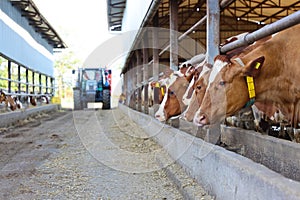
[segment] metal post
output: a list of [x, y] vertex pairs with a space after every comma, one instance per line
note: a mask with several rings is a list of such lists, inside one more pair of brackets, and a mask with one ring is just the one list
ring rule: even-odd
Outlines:
[[54, 79], [53, 77], [50, 78], [51, 86], [52, 90], [51, 88], [51, 94], [54, 95], [55, 93], [55, 87], [54, 89], [55, 85], [54, 86], [55, 82], [54, 84]]
[[35, 92], [35, 73], [36, 72], [32, 71], [32, 82], [33, 86], [32, 84], [32, 91], [34, 95]]
[[21, 78], [21, 67], [22, 66], [18, 65], [18, 82], [19, 80], [18, 85], [18, 93], [21, 93], [21, 82], [20, 84]]
[[[158, 13], [156, 13], [153, 20], [153, 27], [154, 25], [153, 34], [153, 79], [154, 81], [158, 81], [159, 75], [159, 44], [158, 31], [157, 26], [158, 28]], [[154, 88], [154, 104], [159, 104], [159, 93], [158, 88]]]
[[170, 13], [169, 17], [170, 27], [170, 69], [174, 71], [177, 71], [178, 69], [178, 29], [178, 2], [174, 0], [169, 0], [169, 7]]
[[123, 90], [125, 97], [125, 105], [129, 106], [129, 101], [130, 97], [128, 87], [128, 74], [129, 72], [128, 71], [124, 73], [124, 92]]
[[135, 83], [134, 78], [135, 80], [136, 76], [134, 72], [134, 63], [132, 59], [130, 62], [129, 78], [128, 76], [129, 87], [130, 99], [129, 106], [130, 108], [134, 108], [136, 99], [135, 94]]
[[[48, 76], [45, 77], [46, 87], [46, 94], [48, 94]], [[79, 73], [79, 72], [78, 71], [78, 73]]]
[[218, 48], [220, 40], [220, 10], [219, 3], [220, 2], [216, 1], [207, 0], [207, 36], [206, 34], [207, 40], [207, 55], [206, 53], [208, 63], [213, 64], [215, 56], [219, 55], [219, 48]]
[[29, 72], [28, 74], [29, 71], [27, 67], [25, 72], [26, 80], [26, 92], [28, 95], [29, 91], [29, 84], [28, 86], [29, 82], [29, 77], [28, 76]]
[[8, 69], [7, 73], [9, 81], [8, 79], [8, 93], [11, 93], [11, 62], [12, 61], [8, 60]]
[[144, 90], [144, 94], [141, 95], [144, 95], [144, 113], [148, 114], [149, 113], [148, 102], [148, 80], [149, 76], [148, 71], [148, 56], [149, 58], [148, 51], [148, 37], [147, 32], [145, 32], [143, 38], [142, 42], [143, 56], [143, 76]]
[[136, 76], [137, 84], [136, 82], [137, 92], [137, 110], [141, 112], [142, 110], [142, 104], [141, 106], [142, 101], [141, 94], [142, 90], [141, 89], [142, 85], [141, 81], [142, 83], [141, 77], [142, 79], [141, 75], [142, 75], [141, 71], [142, 65], [140, 51], [138, 50], [136, 50], [136, 68], [135, 66], [136, 70]]
[[39, 74], [39, 93], [42, 94], [42, 76], [43, 75]]
[[133, 102], [133, 109], [135, 109], [136, 111], [137, 105], [137, 86], [136, 88], [137, 82], [137, 71], [136, 60], [132, 60], [132, 76], [131, 76], [133, 80], [132, 85]]
[[159, 71], [159, 54], [158, 56], [159, 48], [158, 50], [159, 46], [158, 29], [157, 31], [158, 23], [158, 13], [156, 13], [153, 20], [153, 27], [154, 25], [153, 32], [153, 64], [153, 77], [154, 81], [158, 81]]

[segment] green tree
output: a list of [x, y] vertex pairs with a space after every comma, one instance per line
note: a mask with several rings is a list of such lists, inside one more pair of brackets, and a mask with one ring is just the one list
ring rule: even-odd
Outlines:
[[56, 81], [57, 90], [57, 94], [59, 98], [64, 98], [67, 92], [71, 90], [72, 90], [72, 71], [73, 69], [77, 69], [81, 62], [80, 60], [76, 58], [74, 52], [70, 51], [67, 51], [63, 52], [58, 54], [60, 55], [56, 55], [54, 66], [54, 73]]

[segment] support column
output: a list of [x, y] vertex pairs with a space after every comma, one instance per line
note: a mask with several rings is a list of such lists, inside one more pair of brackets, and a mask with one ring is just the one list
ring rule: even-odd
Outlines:
[[144, 90], [144, 94], [141, 95], [144, 95], [144, 113], [148, 114], [149, 112], [149, 108], [148, 99], [149, 101], [148, 92], [148, 81], [149, 77], [148, 70], [148, 57], [149, 59], [148, 50], [148, 36], [147, 32], [145, 32], [143, 38], [142, 42], [143, 56], [143, 76]]
[[21, 93], [21, 82], [20, 84], [21, 78], [21, 67], [22, 66], [18, 65], [18, 93]]
[[36, 72], [32, 71], [32, 92], [34, 95], [35, 91], [35, 73]]
[[29, 71], [27, 67], [25, 72], [26, 78], [26, 92], [28, 95], [29, 91], [29, 86], [28, 83], [29, 85], [29, 80], [28, 76], [29, 72], [28, 74]]
[[49, 92], [49, 88], [47, 87], [49, 87], [48, 80], [48, 76], [45, 77], [46, 87], [46, 94], [50, 93]]
[[136, 96], [135, 92], [136, 86], [135, 88], [136, 84], [136, 75], [135, 68], [136, 68], [132, 57], [130, 63], [130, 68], [128, 80], [130, 84], [129, 83], [130, 89], [129, 87], [130, 95], [130, 108], [135, 109], [136, 109]]
[[178, 1], [173, 0], [169, 0], [169, 7], [170, 13], [169, 17], [170, 25], [170, 69], [177, 71], [178, 69]]
[[8, 80], [9, 78], [8, 83], [8, 93], [11, 93], [11, 62], [12, 61], [8, 60], [8, 69], [7, 74], [8, 72], [7, 76], [8, 74]]
[[208, 63], [213, 64], [215, 56], [219, 55], [219, 51], [220, 35], [220, 12], [219, 1], [215, 1], [207, 0], [207, 26], [207, 55], [207, 59]]
[[42, 94], [43, 93], [42, 90], [42, 74], [39, 74], [39, 93]]
[[142, 110], [142, 99], [141, 95], [142, 89], [142, 68], [141, 55], [140, 50], [136, 50], [136, 77], [137, 81], [136, 85], [137, 89], [137, 110], [141, 112]]
[[[159, 21], [158, 16], [158, 12], [157, 12], [154, 17], [153, 20], [153, 27], [154, 25], [153, 34], [153, 81], [158, 81], [159, 75], [159, 46], [158, 29], [158, 25]], [[156, 88], [155, 86], [154, 91], [154, 100], [153, 98], [154, 104], [159, 104], [159, 88]]]
[[124, 73], [124, 92], [123, 90], [125, 97], [125, 105], [129, 106], [130, 94], [129, 90], [129, 86], [128, 79], [129, 71], [128, 71]]

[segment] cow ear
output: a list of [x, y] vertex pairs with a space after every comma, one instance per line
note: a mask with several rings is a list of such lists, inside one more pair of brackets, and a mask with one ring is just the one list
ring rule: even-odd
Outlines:
[[251, 76], [255, 78], [255, 77], [259, 76], [260, 72], [265, 60], [265, 57], [263, 56], [260, 57], [248, 63], [244, 69], [244, 71], [243, 71], [245, 76]]

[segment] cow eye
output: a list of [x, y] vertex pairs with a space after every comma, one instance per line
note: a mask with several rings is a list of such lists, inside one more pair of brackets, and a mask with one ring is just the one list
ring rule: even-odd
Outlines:
[[227, 83], [224, 81], [220, 81], [219, 84], [221, 86], [223, 86]]
[[169, 93], [170, 95], [174, 95], [176, 93], [174, 91], [170, 91]]
[[197, 88], [199, 90], [203, 87], [200, 85], [198, 85]]

